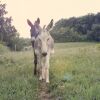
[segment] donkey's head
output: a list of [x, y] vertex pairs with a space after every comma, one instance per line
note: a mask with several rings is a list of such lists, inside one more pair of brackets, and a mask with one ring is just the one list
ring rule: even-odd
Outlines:
[[31, 36], [33, 38], [31, 38], [33, 42], [34, 40], [38, 35], [41, 31], [40, 23], [40, 19], [38, 17], [37, 19], [34, 23], [34, 24], [28, 19], [27, 18], [27, 22], [31, 29], [30, 28]]
[[37, 38], [36, 40], [35, 47], [39, 47], [38, 48], [40, 51], [43, 57], [44, 56], [45, 56], [49, 53], [47, 52], [51, 52], [53, 49], [54, 42], [49, 32], [51, 29], [53, 25], [53, 18], [47, 27], [44, 26], [41, 32]]

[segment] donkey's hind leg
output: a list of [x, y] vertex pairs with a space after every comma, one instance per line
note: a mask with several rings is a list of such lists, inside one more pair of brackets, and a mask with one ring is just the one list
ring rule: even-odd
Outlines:
[[37, 55], [35, 54], [34, 47], [34, 41], [31, 41], [34, 54], [34, 75], [37, 75]]
[[34, 52], [34, 75], [37, 75], [37, 56]]

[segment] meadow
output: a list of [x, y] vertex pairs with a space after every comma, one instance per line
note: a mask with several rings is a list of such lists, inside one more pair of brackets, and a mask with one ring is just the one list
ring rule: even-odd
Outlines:
[[[82, 43], [77, 42], [73, 43], [69, 42], [71, 43], [59, 43], [55, 44], [55, 54], [51, 56], [50, 65], [51, 63], [50, 70], [50, 83], [48, 86], [48, 88], [54, 100], [100, 100], [100, 43], [88, 43], [86, 42]], [[33, 54], [32, 50], [26, 51], [16, 52], [12, 52], [8, 50], [5, 50], [1, 49], [0, 54], [0, 100], [38, 100], [39, 88], [39, 82], [37, 78], [33, 75]]]

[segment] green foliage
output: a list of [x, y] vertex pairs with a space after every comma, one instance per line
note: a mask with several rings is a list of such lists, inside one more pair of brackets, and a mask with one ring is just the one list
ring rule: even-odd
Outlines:
[[11, 38], [15, 37], [17, 35], [17, 31], [13, 25], [12, 24], [12, 17], [5, 17], [5, 16], [7, 13], [6, 9], [5, 11], [6, 5], [7, 4], [0, 4], [0, 40], [5, 42], [8, 43], [9, 42]]
[[[24, 46], [30, 45], [30, 43], [28, 39], [19, 38], [19, 35], [16, 29], [12, 24], [12, 17], [5, 17], [5, 16], [7, 13], [6, 9], [4, 8], [6, 8], [6, 4], [1, 4], [1, 1], [0, 3], [0, 41], [5, 42], [5, 43], [11, 50], [15, 50], [18, 51], [22, 50]], [[26, 43], [27, 42], [29, 43]]]
[[27, 39], [23, 38], [15, 37], [14, 39], [13, 37], [9, 43], [10, 48], [11, 46], [11, 50], [19, 51], [23, 50], [24, 47], [31, 45], [30, 39], [25, 38]]
[[5, 46], [3, 45], [5, 44], [0, 43], [0, 53], [1, 55], [4, 51], [4, 53], [9, 51], [9, 49]]
[[56, 42], [61, 42], [72, 41], [70, 42], [75, 41], [100, 41], [100, 13], [99, 13], [95, 15], [93, 14], [89, 14], [85, 16], [79, 17], [78, 18], [74, 17], [67, 19], [62, 19], [56, 22], [56, 23], [52, 31], [51, 32], [51, 33], [54, 38]]
[[[10, 17], [5, 17], [5, 16], [7, 13], [6, 9], [5, 11], [6, 5], [7, 4], [1, 4], [1, 1], [0, 4], [0, 41], [7, 43], [5, 44], [9, 46], [11, 39], [16, 37], [18, 34], [17, 35], [17, 30], [15, 28], [12, 24], [12, 18]], [[10, 46], [10, 48], [11, 48], [11, 47]]]
[[100, 24], [93, 24], [92, 29], [89, 33], [88, 36], [89, 39], [97, 41], [100, 41]]

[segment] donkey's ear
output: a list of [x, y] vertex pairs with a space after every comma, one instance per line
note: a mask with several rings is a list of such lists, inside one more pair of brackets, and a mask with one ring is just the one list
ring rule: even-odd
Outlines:
[[27, 22], [30, 27], [33, 27], [34, 26], [30, 20], [28, 19], [27, 18]]
[[40, 18], [37, 18], [36, 22], [39, 24], [40, 24]]
[[44, 25], [43, 28], [44, 31], [46, 29], [46, 25]]
[[46, 29], [47, 31], [51, 31], [50, 30], [53, 26], [53, 18], [48, 25]]

